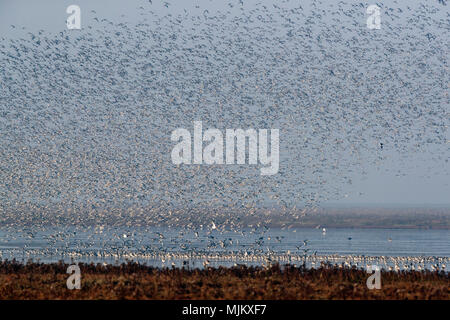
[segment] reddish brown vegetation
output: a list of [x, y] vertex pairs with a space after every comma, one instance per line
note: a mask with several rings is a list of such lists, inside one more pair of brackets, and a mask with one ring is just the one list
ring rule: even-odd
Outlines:
[[315, 270], [288, 266], [284, 267], [276, 266], [269, 268], [240, 267], [228, 268], [210, 268], [205, 270], [167, 269], [159, 269], [132, 263], [115, 266], [108, 266], [80, 264], [82, 279], [82, 290], [67, 290], [66, 281], [69, 275], [65, 273], [68, 265], [63, 263], [51, 264], [0, 262], [0, 299], [449, 299], [450, 283], [448, 274], [441, 272], [382, 272], [382, 290], [369, 290], [366, 286], [367, 273], [363, 270], [324, 266]]

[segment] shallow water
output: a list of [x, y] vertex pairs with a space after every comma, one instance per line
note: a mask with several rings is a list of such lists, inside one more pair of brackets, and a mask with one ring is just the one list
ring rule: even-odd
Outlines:
[[132, 260], [156, 266], [172, 266], [201, 267], [206, 265], [215, 266], [221, 265], [228, 266], [236, 264], [264, 265], [270, 262], [277, 261], [281, 263], [306, 264], [311, 267], [319, 266], [321, 262], [344, 263], [361, 267], [371, 264], [381, 264], [386, 267], [398, 265], [401, 270], [411, 265], [429, 269], [433, 264], [443, 270], [450, 261], [450, 230], [380, 229], [327, 229], [326, 234], [320, 229], [244, 229], [240, 231], [222, 231], [208, 229], [190, 230], [167, 228], [144, 228], [100, 227], [85, 229], [73, 227], [62, 228], [48, 227], [36, 231], [31, 229], [7, 228], [0, 229], [0, 253], [2, 259], [25, 261], [31, 259], [43, 262], [52, 262], [60, 260], [77, 262], [118, 263]]

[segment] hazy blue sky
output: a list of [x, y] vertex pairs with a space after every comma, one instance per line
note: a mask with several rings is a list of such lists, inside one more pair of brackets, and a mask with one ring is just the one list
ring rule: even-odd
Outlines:
[[[369, 165], [366, 169], [366, 175], [355, 174], [352, 178], [352, 185], [342, 185], [344, 198], [337, 202], [353, 204], [372, 203], [386, 204], [390, 203], [417, 204], [450, 204], [450, 191], [449, 180], [450, 166], [448, 162], [450, 155], [448, 140], [446, 145], [431, 146], [432, 154], [422, 153], [411, 154], [406, 159], [397, 154], [395, 150], [390, 150], [388, 159], [379, 165]], [[200, 14], [206, 9], [212, 12], [216, 10], [228, 10], [232, 12], [240, 10], [239, 1], [176, 1], [170, 0], [168, 9], [164, 5], [164, 1], [153, 0], [153, 4], [149, 6], [149, 1], [130, 0], [126, 1], [113, 0], [103, 1], [81, 0], [74, 1], [46, 0], [35, 1], [17, 0], [0, 0], [0, 37], [8, 39], [19, 38], [27, 32], [34, 33], [41, 29], [51, 33], [56, 33], [66, 30], [66, 21], [67, 15], [65, 11], [68, 5], [75, 4], [80, 5], [82, 12], [82, 30], [72, 32], [85, 32], [88, 26], [95, 26], [94, 16], [127, 23], [136, 23], [140, 18], [139, 6], [145, 6], [145, 10], [152, 10], [157, 14], [164, 15], [168, 13], [175, 14], [182, 13], [184, 9], [193, 14]], [[258, 2], [269, 6], [277, 2], [267, 0], [255, 1], [244, 0], [244, 8], [250, 8]], [[398, 7], [407, 6], [420, 6], [421, 1], [399, 1]], [[393, 5], [394, 1], [375, 1], [372, 3], [381, 3], [386, 6]], [[300, 2], [304, 8], [311, 7], [311, 2]], [[446, 11], [448, 24], [448, 7], [442, 7], [442, 17]], [[364, 29], [366, 21], [360, 19], [357, 23]], [[282, 5], [290, 6], [296, 5], [297, 1], [291, 1]], [[436, 154], [440, 154], [440, 159], [436, 159]], [[450, 136], [447, 129], [447, 141]], [[233, 8], [227, 5], [232, 2]], [[449, 111], [448, 100], [446, 107]], [[429, 3], [434, 1], [425, 1]]]

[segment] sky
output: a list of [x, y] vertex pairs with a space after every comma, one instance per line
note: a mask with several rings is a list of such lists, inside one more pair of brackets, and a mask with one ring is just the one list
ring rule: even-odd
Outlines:
[[[339, 199], [331, 199], [323, 202], [341, 205], [388, 204], [423, 205], [450, 204], [450, 190], [449, 181], [450, 167], [448, 161], [450, 157], [450, 136], [448, 132], [449, 103], [447, 94], [438, 107], [448, 111], [442, 115], [442, 122], [447, 125], [445, 134], [448, 143], [427, 146], [427, 152], [402, 153], [394, 147], [386, 150], [385, 159], [380, 162], [367, 161], [362, 164], [364, 175], [358, 169], [349, 174], [352, 183], [343, 184], [333, 183], [333, 186], [339, 189]], [[106, 18], [116, 23], [135, 24], [142, 19], [143, 11], [152, 10], [157, 15], [182, 14], [185, 9], [193, 15], [201, 15], [206, 9], [210, 12], [221, 11], [240, 12], [239, 1], [194, 1], [187, 4], [185, 2], [168, 1], [168, 7], [164, 6], [164, 1], [140, 1], [136, 0], [126, 1], [113, 0], [109, 1], [50, 1], [0, 0], [0, 36], [5, 44], [9, 39], [20, 39], [28, 32], [35, 33], [42, 30], [51, 35], [66, 31], [66, 19], [68, 15], [65, 11], [68, 5], [75, 4], [81, 7], [81, 15], [82, 30], [70, 32], [81, 34], [88, 31], [93, 32], [89, 27], [96, 28], [95, 17]], [[408, 6], [420, 8], [422, 1], [409, 1], [399, 5], [397, 1], [373, 1], [380, 4], [383, 8]], [[443, 11], [436, 15], [442, 17], [448, 31], [448, 6], [435, 5]], [[244, 0], [244, 11], [255, 7], [257, 2]], [[365, 19], [354, 20], [357, 27], [365, 28]], [[259, 5], [270, 6], [277, 2], [262, 0]], [[281, 6], [296, 6], [295, 1], [282, 2]], [[302, 2], [303, 8], [312, 8], [312, 2]], [[433, 81], [433, 76], [428, 75], [424, 82]], [[361, 8], [362, 12], [370, 2], [365, 2]], [[408, 22], [400, 20], [396, 22], [407, 26]], [[448, 44], [440, 44], [444, 50], [448, 50]], [[381, 19], [388, 19], [383, 10]], [[435, 29], [436, 34], [441, 34], [443, 30]], [[449, 40], [448, 34], [442, 38]], [[413, 130], [408, 127], [402, 130]], [[329, 1], [335, 4], [339, 1]], [[138, 9], [141, 5], [145, 9]], [[336, 50], [329, 47], [330, 51]]]

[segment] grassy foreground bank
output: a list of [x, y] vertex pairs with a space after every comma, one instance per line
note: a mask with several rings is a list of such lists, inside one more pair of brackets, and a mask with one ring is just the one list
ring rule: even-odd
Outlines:
[[381, 290], [369, 290], [365, 284], [369, 275], [366, 271], [354, 268], [341, 268], [326, 266], [316, 269], [307, 269], [289, 266], [280, 267], [276, 265], [269, 268], [240, 266], [231, 268], [214, 268], [189, 270], [177, 268], [160, 269], [132, 263], [115, 266], [109, 265], [79, 264], [81, 271], [81, 290], [67, 290], [66, 282], [69, 276], [66, 272], [69, 265], [62, 263], [47, 264], [31, 263], [24, 264], [13, 261], [2, 261], [0, 265], [0, 299], [450, 299], [450, 282], [448, 273], [435, 271], [381, 272]]

